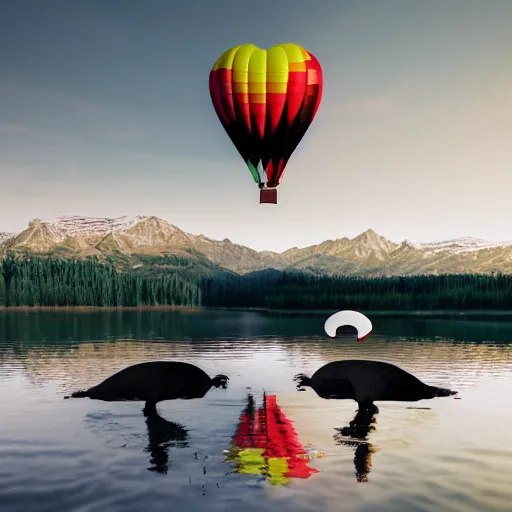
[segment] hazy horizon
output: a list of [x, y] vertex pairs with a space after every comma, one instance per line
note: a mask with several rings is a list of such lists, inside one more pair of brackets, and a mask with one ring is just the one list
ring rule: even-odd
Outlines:
[[[65, 215], [100, 217], [155, 215], [187, 232], [230, 241], [256, 249], [278, 251], [317, 244], [327, 239], [352, 238], [370, 228], [396, 243], [408, 239], [421, 244], [470, 236], [498, 243], [512, 239], [507, 220], [511, 218], [512, 120], [512, 2], [465, 0], [412, 3], [405, 0], [370, 1], [320, 0], [313, 4], [305, 0], [260, 0], [256, 11], [253, 2], [229, 0], [213, 2], [120, 1], [4, 0], [0, 22], [0, 231], [21, 232], [33, 218], [52, 219]], [[292, 158], [278, 193], [279, 205], [260, 205], [258, 189], [215, 115], [208, 92], [208, 74], [217, 57], [228, 48], [248, 41], [265, 48], [287, 41], [298, 42], [317, 56], [324, 70], [324, 97], [313, 125]]]

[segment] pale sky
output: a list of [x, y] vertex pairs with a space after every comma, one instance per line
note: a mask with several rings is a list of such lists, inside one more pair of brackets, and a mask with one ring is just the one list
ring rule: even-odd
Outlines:
[[[173, 0], [2, 0], [0, 6], [0, 231], [21, 231], [32, 218], [52, 218], [62, 215], [114, 216], [143, 214], [159, 216], [189, 232], [232, 241], [258, 249], [280, 250], [358, 234], [370, 227], [391, 240], [436, 241], [468, 235], [498, 242], [512, 237], [512, 0], [437, 0], [314, 0], [188, 0], [181, 4]], [[215, 115], [208, 92], [208, 73], [222, 51], [245, 42], [265, 48], [284, 42], [297, 42], [316, 55], [324, 70], [324, 98], [313, 124], [289, 164], [279, 190], [278, 205], [260, 205], [258, 188]]]

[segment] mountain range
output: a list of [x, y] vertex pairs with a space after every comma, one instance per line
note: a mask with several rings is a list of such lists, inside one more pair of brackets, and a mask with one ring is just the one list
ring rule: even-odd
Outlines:
[[461, 238], [437, 243], [417, 244], [406, 240], [401, 243], [392, 242], [370, 229], [351, 239], [346, 237], [303, 248], [292, 248], [281, 253], [269, 251], [257, 251], [225, 239], [221, 241], [187, 233], [164, 220], [151, 216], [100, 218], [73, 216], [49, 220], [33, 219], [22, 233], [0, 233], [0, 258], [10, 252], [21, 254], [36, 254], [53, 257], [80, 258], [94, 255], [102, 261], [112, 261], [122, 268], [164, 269], [173, 267], [171, 256], [181, 256], [182, 261], [186, 260], [188, 268], [200, 273], [232, 272], [242, 274], [268, 269], [285, 270], [292, 269], [327, 274], [342, 274], [368, 276], [381, 275], [414, 275], [419, 274], [512, 272], [512, 242], [493, 243], [473, 238]]

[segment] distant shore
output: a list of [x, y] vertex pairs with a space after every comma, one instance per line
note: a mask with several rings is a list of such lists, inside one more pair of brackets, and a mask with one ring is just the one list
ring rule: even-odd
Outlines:
[[[362, 313], [368, 316], [384, 316], [388, 317], [395, 316], [403, 317], [418, 316], [438, 317], [453, 316], [476, 316], [481, 315], [504, 316], [512, 316], [512, 310], [497, 310], [491, 309], [487, 310], [483, 309], [475, 310], [452, 310], [358, 310]], [[266, 312], [270, 314], [301, 315], [330, 315], [336, 313], [339, 309], [324, 310], [324, 309], [311, 310], [295, 309], [280, 309], [258, 308], [219, 308], [204, 308], [208, 309], [231, 310], [236, 311], [259, 311]]]
[[[279, 315], [296, 316], [300, 315], [317, 316], [331, 315], [339, 310], [328, 310], [320, 309], [316, 310], [306, 309], [277, 309], [250, 307], [223, 307], [191, 306], [153, 305], [151, 306], [123, 306], [119, 307], [109, 306], [0, 306], [0, 312], [25, 312], [48, 311], [60, 311], [74, 313], [87, 312], [120, 311], [173, 311], [194, 312], [214, 310], [222, 311], [257, 312], [266, 313], [272, 315]], [[363, 314], [374, 317], [378, 316], [389, 317], [409, 317], [413, 316], [424, 317], [475, 316], [512, 316], [512, 310], [481, 309], [477, 310], [385, 310], [359, 311]]]
[[42, 311], [58, 311], [81, 312], [112, 311], [176, 311], [180, 310], [185, 311], [195, 311], [208, 308], [185, 306], [179, 306], [165, 305], [159, 306], [154, 305], [150, 306], [68, 306], [0, 306], [0, 311], [13, 312], [17, 311], [21, 312]]

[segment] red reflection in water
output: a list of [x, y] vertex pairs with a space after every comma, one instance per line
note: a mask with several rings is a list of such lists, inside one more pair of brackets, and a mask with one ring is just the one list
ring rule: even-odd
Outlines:
[[[238, 472], [270, 476], [271, 483], [280, 484], [287, 483], [288, 478], [308, 478], [319, 470], [309, 466], [309, 459], [305, 450], [300, 441], [292, 423], [286, 416], [279, 406], [275, 395], [264, 396], [263, 405], [256, 410], [253, 397], [249, 395], [247, 408], [242, 412], [237, 430], [232, 440], [236, 454], [234, 458], [239, 464]], [[252, 470], [246, 469], [250, 465]]]

